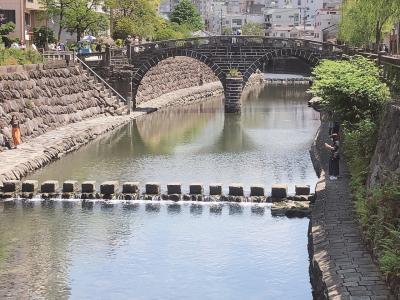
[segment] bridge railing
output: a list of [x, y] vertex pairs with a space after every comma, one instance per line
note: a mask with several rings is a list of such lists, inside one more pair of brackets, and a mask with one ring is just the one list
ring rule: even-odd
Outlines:
[[342, 51], [342, 46], [329, 43], [317, 42], [318, 41], [289, 38], [270, 37], [256, 36], [212, 36], [210, 37], [201, 37], [153, 42], [149, 43], [133, 44], [128, 45], [129, 48], [128, 53], [132, 56], [143, 53], [143, 52], [177, 48], [196, 48], [204, 46], [232, 45], [241, 46], [260, 46], [272, 48], [296, 48], [314, 50], [330, 52], [335, 51], [337, 52]]
[[43, 51], [42, 54], [43, 58], [45, 62], [50, 61], [60, 60], [69, 61], [75, 61], [75, 52], [73, 51], [59, 51], [53, 50], [55, 51]]

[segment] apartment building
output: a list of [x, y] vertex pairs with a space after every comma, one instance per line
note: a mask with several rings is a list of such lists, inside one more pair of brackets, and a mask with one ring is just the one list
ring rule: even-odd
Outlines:
[[338, 25], [340, 21], [340, 10], [335, 8], [324, 8], [317, 10], [315, 24], [315, 30], [314, 37], [316, 41], [325, 42], [331, 41], [334, 42], [336, 41], [338, 32]]
[[39, 0], [0, 0], [0, 22], [1, 24], [9, 22], [13, 22], [16, 26], [16, 28], [14, 32], [9, 35], [17, 39], [24, 42], [28, 45], [32, 43], [33, 29], [35, 27], [39, 27], [44, 25], [44, 21], [40, 17], [40, 13], [42, 10], [38, 1]]

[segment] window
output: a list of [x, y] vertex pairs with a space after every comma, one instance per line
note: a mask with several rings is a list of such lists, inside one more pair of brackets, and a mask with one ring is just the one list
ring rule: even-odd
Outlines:
[[280, 33], [280, 37], [285, 37], [285, 33]]
[[281, 19], [281, 15], [276, 15], [275, 18], [277, 19]]
[[15, 25], [16, 21], [16, 14], [15, 10], [1, 10], [0, 8], [0, 23], [4, 23], [13, 22]]
[[31, 18], [29, 13], [25, 13], [25, 26], [31, 26]]

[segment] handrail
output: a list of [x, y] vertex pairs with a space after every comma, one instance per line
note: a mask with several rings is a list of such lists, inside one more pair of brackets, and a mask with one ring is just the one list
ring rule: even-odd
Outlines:
[[128, 104], [128, 101], [113, 88], [102, 78], [91, 68], [82, 60], [78, 57], [76, 55], [76, 60], [92, 73], [95, 77], [99, 79], [103, 84], [120, 98], [126, 104]]

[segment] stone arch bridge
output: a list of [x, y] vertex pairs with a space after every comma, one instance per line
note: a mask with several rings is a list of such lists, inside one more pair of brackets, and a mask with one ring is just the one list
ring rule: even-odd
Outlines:
[[[311, 66], [315, 66], [320, 60], [325, 58], [334, 59], [340, 58], [343, 50], [337, 45], [300, 39], [291, 39], [255, 36], [212, 36], [174, 40], [140, 44], [128, 44], [126, 54], [129, 64], [133, 66], [130, 90], [131, 98], [134, 101], [140, 84], [147, 72], [161, 61], [170, 57], [183, 56], [194, 58], [206, 64], [220, 80], [224, 88], [225, 96], [225, 112], [241, 112], [241, 96], [243, 88], [252, 74], [276, 57], [296, 57], [302, 59]], [[106, 66], [110, 66], [117, 55], [114, 54], [113, 49], [108, 48], [103, 61]], [[239, 71], [241, 76], [232, 77], [232, 70]]]

